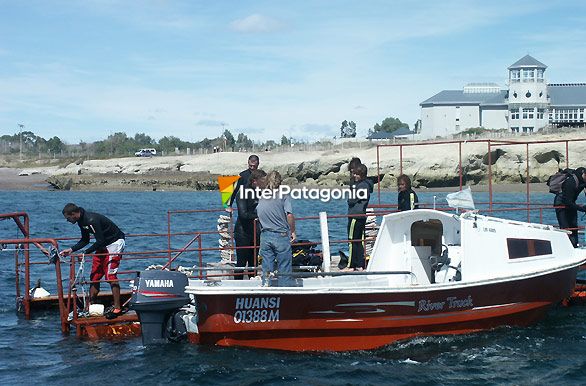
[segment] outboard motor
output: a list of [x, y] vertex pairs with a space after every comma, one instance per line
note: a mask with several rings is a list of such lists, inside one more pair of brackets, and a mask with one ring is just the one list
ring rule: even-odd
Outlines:
[[137, 312], [141, 325], [143, 345], [166, 342], [170, 339], [175, 340], [169, 333], [178, 329], [176, 315], [182, 307], [190, 302], [190, 298], [185, 292], [185, 288], [188, 284], [188, 279], [186, 275], [180, 272], [159, 270], [149, 270], [140, 272], [135, 280], [129, 307]]

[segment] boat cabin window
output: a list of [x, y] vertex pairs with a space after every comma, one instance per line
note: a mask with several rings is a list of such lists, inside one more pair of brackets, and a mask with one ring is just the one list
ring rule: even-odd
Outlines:
[[426, 221], [416, 221], [411, 226], [411, 246], [430, 246], [433, 255], [437, 255], [441, 254], [442, 248], [442, 244], [443, 226], [440, 220], [433, 219]]
[[509, 259], [514, 259], [534, 256], [547, 255], [552, 254], [551, 242], [547, 240], [527, 239], [507, 238], [507, 243], [509, 255]]

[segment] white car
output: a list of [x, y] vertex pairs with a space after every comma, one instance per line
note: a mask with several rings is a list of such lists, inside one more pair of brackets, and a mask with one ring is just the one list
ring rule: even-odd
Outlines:
[[138, 150], [140, 151], [135, 152], [135, 156], [140, 157], [148, 157], [156, 155], [156, 149], [152, 148], [147, 148], [143, 149]]

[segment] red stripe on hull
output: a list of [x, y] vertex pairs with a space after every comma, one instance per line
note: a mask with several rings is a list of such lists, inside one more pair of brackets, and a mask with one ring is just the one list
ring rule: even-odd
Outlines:
[[416, 317], [391, 318], [391, 320], [370, 320], [351, 324], [342, 322], [334, 327], [324, 328], [322, 320], [289, 321], [288, 325], [294, 323], [299, 327], [291, 328], [273, 323], [262, 330], [234, 330], [221, 333], [201, 330], [197, 337], [199, 343], [204, 344], [224, 346], [237, 346], [295, 351], [344, 351], [373, 349], [402, 340], [419, 336], [463, 334], [485, 330], [504, 325], [529, 325], [542, 318], [550, 305], [546, 303], [533, 303], [529, 304], [512, 305], [495, 310], [480, 310], [446, 314], [433, 315], [426, 323]]

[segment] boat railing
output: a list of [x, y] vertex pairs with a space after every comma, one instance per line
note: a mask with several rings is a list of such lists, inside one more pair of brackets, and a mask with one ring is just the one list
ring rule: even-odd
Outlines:
[[[32, 293], [34, 289], [31, 284], [31, 273], [34, 268], [55, 264], [56, 280], [56, 290], [58, 298], [58, 303], [60, 311], [64, 311], [64, 303], [60, 259], [55, 257], [58, 250], [58, 241], [50, 238], [19, 238], [17, 239], [4, 239], [0, 240], [0, 245], [7, 246], [13, 246], [13, 248], [3, 248], [4, 251], [13, 251], [15, 258], [15, 288], [17, 304], [21, 306], [26, 319], [30, 319], [32, 309], [31, 305], [33, 301]], [[29, 248], [32, 243], [37, 249]], [[21, 283], [21, 275], [24, 276]], [[43, 258], [36, 258], [41, 255]], [[50, 248], [45, 248], [46, 244]]]
[[302, 278], [327, 277], [354, 276], [377, 276], [400, 275], [409, 275], [412, 280], [412, 284], [418, 282], [417, 277], [415, 273], [411, 271], [371, 271], [363, 270], [361, 271], [338, 271], [324, 272], [325, 271], [308, 272], [277, 273], [274, 275], [277, 277], [281, 276], [285, 277]]
[[[539, 178], [531, 174], [532, 155], [531, 150], [537, 146], [546, 144], [560, 146], [559, 157], [557, 159], [559, 168], [570, 168], [570, 146], [576, 143], [585, 142], [586, 138], [576, 138], [574, 139], [546, 140], [534, 140], [528, 141], [480, 139], [431, 141], [427, 142], [413, 142], [386, 144], [378, 144], [376, 148], [376, 173], [378, 180], [376, 196], [378, 200], [377, 204], [381, 205], [381, 176], [384, 176], [381, 164], [381, 159], [398, 159], [399, 168], [398, 173], [403, 175], [403, 166], [406, 152], [410, 149], [418, 149], [433, 146], [442, 146], [455, 152], [457, 146], [457, 175], [446, 177], [446, 182], [462, 190], [468, 179], [463, 163], [464, 156], [463, 152], [473, 146], [486, 146], [486, 153], [483, 160], [483, 164], [486, 168], [486, 175], [484, 179], [487, 183], [489, 199], [488, 203], [476, 203], [480, 206], [488, 206], [481, 211], [490, 214], [496, 214], [515, 211], [527, 211], [527, 222], [543, 222], [543, 211], [558, 208], [551, 205], [535, 204], [531, 203], [531, 182], [539, 182]], [[521, 182], [525, 184], [526, 198], [524, 202], [494, 202], [493, 197], [493, 170], [498, 159], [498, 150], [510, 148], [511, 146], [524, 147], [525, 170], [521, 177]], [[571, 231], [578, 229], [581, 234], [585, 228], [581, 226], [576, 228], [566, 229]], [[496, 208], [494, 207], [510, 204], [511, 208]], [[538, 221], [533, 215], [535, 211], [539, 212]], [[434, 202], [434, 209], [443, 210], [443, 206], [436, 207]], [[561, 164], [563, 158], [565, 165]]]

